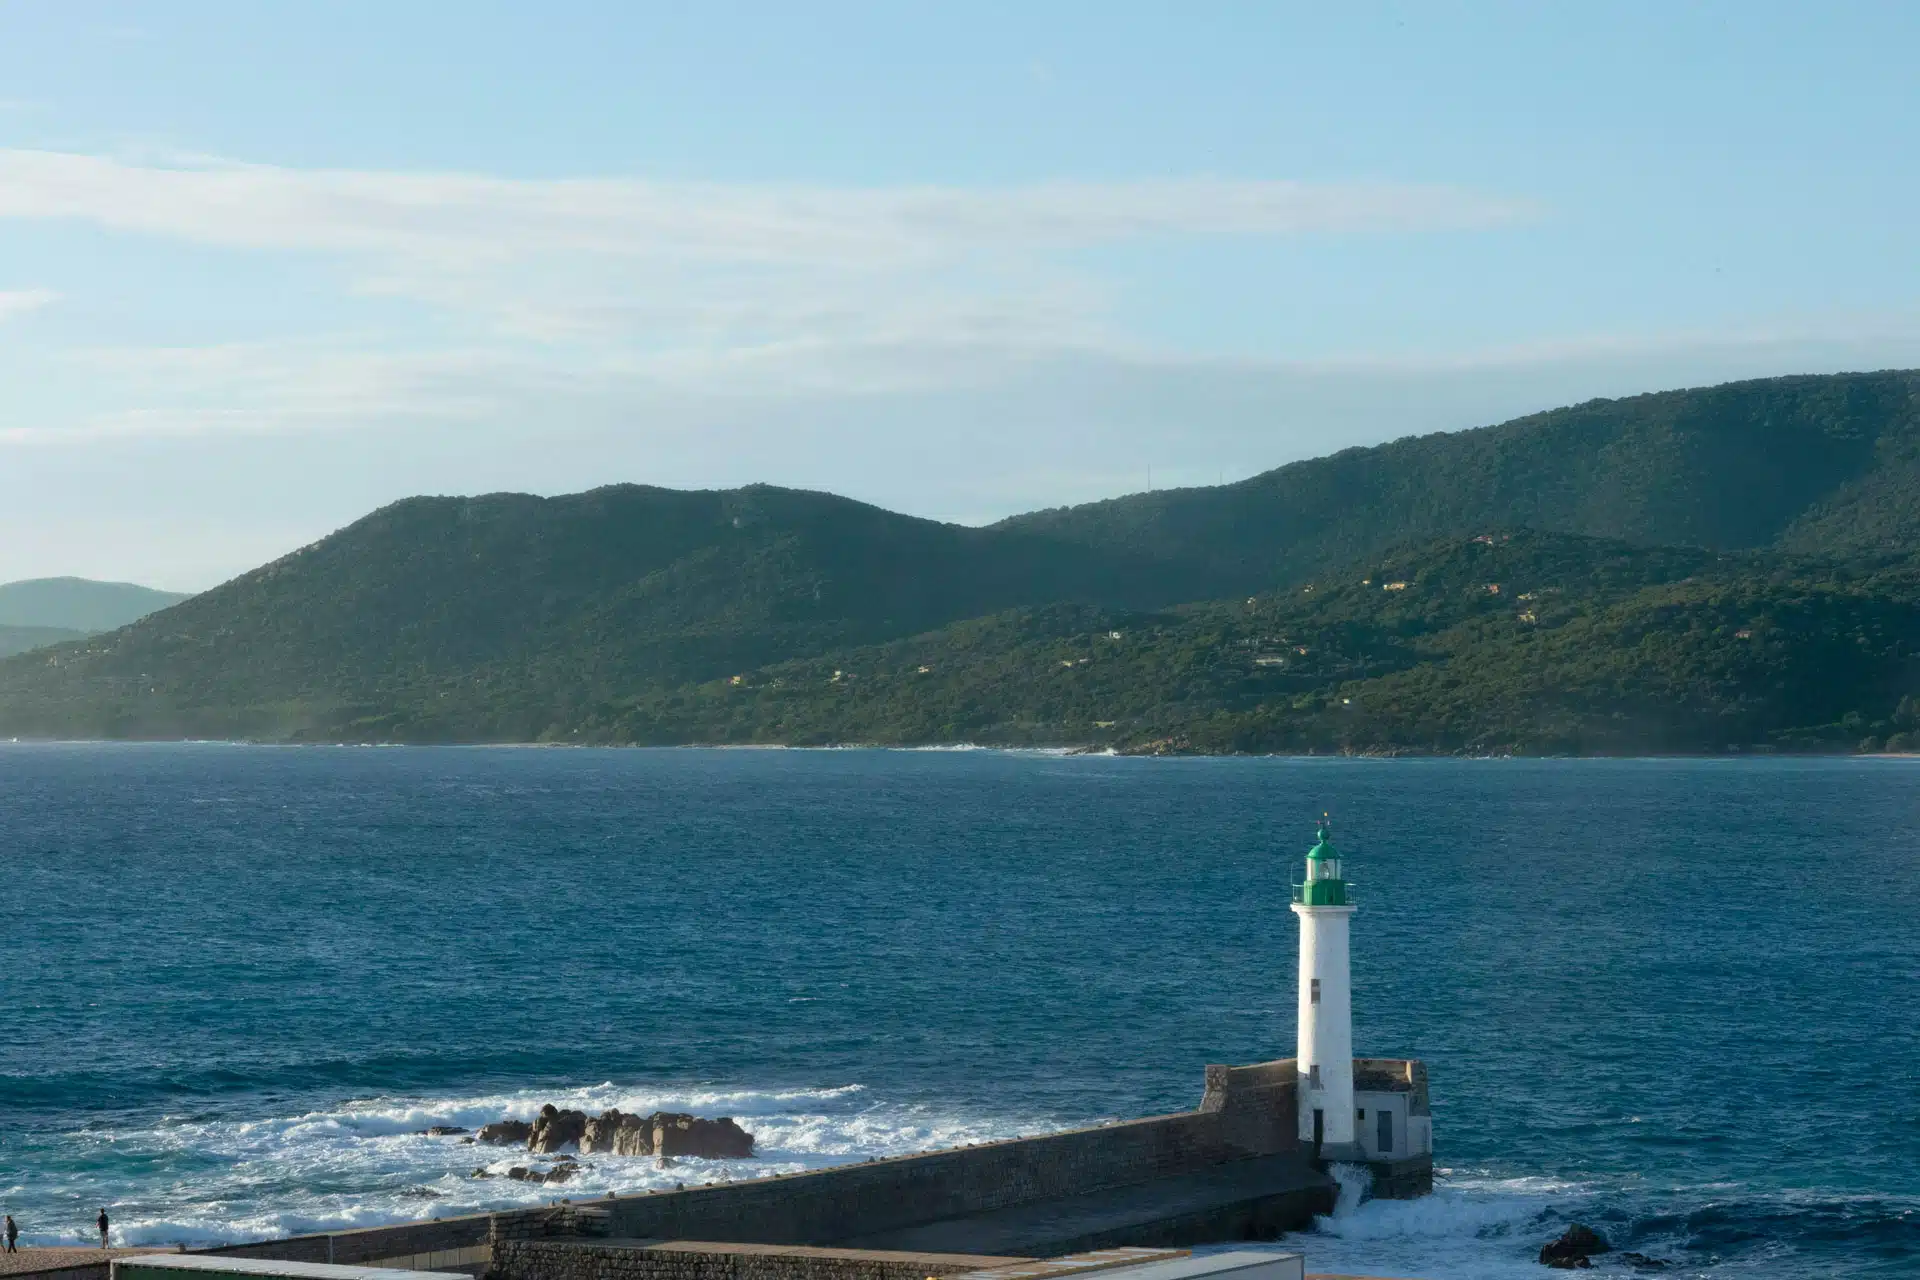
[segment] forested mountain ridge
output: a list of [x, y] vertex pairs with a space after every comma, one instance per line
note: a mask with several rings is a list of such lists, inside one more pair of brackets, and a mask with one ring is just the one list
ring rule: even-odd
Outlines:
[[1090, 546], [1195, 562], [1246, 590], [1302, 579], [1406, 543], [1493, 528], [1532, 528], [1661, 545], [1691, 545], [1726, 550], [1772, 548], [1814, 554], [1895, 553], [1920, 546], [1920, 371], [1768, 379], [1585, 403], [1475, 430], [1419, 436], [1299, 462], [1227, 486], [1155, 492], [1013, 517], [997, 527], [1042, 532]]
[[0, 735], [237, 738], [310, 741], [665, 743], [971, 742], [1105, 746], [1128, 751], [1626, 752], [1905, 748], [1917, 730], [1920, 634], [1920, 374], [1894, 373], [1775, 380], [1581, 405], [1486, 429], [1351, 451], [1220, 489], [1147, 495], [969, 529], [896, 514], [831, 495], [766, 487], [689, 493], [626, 484], [563, 497], [414, 498], [389, 506], [302, 550], [113, 633], [0, 660]]
[[513, 494], [405, 500], [375, 512], [330, 537], [113, 634], [0, 666], [0, 728], [33, 732], [292, 735], [375, 716], [397, 690], [448, 681], [454, 690], [533, 682], [564, 704], [593, 691], [707, 679], [716, 673], [919, 632], [968, 616], [1065, 598], [1152, 606], [1182, 599], [1204, 576], [1181, 566], [1101, 551], [1021, 531], [981, 530], [903, 516], [836, 496], [767, 487], [689, 493], [627, 484], [552, 499]]

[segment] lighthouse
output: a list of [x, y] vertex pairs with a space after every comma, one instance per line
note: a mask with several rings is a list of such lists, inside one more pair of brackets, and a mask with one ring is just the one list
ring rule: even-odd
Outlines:
[[1331, 822], [1323, 817], [1314, 847], [1307, 854], [1305, 880], [1294, 887], [1292, 910], [1300, 919], [1297, 1048], [1299, 1138], [1324, 1159], [1364, 1159], [1356, 1138], [1356, 1122], [1349, 952], [1349, 921], [1352, 911], [1338, 853], [1331, 841]]

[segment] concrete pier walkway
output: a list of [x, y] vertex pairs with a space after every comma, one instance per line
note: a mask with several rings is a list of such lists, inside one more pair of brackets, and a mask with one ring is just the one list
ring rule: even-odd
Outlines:
[[1331, 1211], [1336, 1184], [1295, 1153], [1233, 1161], [1201, 1171], [1134, 1185], [1035, 1202], [857, 1237], [840, 1242], [848, 1248], [1048, 1257], [1118, 1245], [1186, 1244], [1197, 1241], [1269, 1238], [1300, 1226], [1313, 1214]]

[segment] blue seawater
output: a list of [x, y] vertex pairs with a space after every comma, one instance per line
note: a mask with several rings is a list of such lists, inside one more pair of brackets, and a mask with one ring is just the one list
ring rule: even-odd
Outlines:
[[1319, 811], [1333, 810], [1360, 907], [1354, 927], [1357, 1044], [1364, 1053], [1423, 1057], [1432, 1074], [1440, 1189], [1418, 1203], [1344, 1202], [1296, 1244], [1318, 1269], [1435, 1277], [1539, 1276], [1536, 1248], [1577, 1219], [1689, 1276], [1855, 1277], [1920, 1274], [1920, 766], [1901, 760], [1601, 761], [1148, 760], [977, 752], [765, 752], [0, 745], [0, 1201], [35, 1242], [78, 1240], [103, 1202], [132, 1241], [211, 1240], [361, 1224], [543, 1200], [550, 1190], [470, 1174], [513, 1164], [512, 1153], [415, 1133], [563, 1104], [731, 1113], [760, 1135], [764, 1159], [729, 1168], [655, 1170], [642, 1160], [597, 1159], [568, 1195], [822, 1164], [1192, 1106], [1205, 1065], [1290, 1055], [1295, 934], [1287, 896]]

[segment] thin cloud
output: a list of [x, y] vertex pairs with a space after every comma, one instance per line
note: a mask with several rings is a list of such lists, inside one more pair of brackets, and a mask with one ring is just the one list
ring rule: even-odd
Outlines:
[[57, 291], [46, 289], [32, 289], [28, 290], [0, 291], [0, 323], [41, 309], [59, 300], [61, 295]]
[[682, 183], [597, 178], [522, 180], [468, 174], [295, 169], [190, 156], [108, 157], [56, 151], [0, 150], [0, 219], [76, 223], [151, 242], [156, 256], [189, 244], [244, 255], [297, 254], [322, 264], [318, 288], [367, 302], [371, 325], [288, 340], [177, 347], [68, 349], [59, 355], [91, 393], [66, 413], [16, 407], [0, 413], [0, 445], [65, 447], [117, 440], [284, 436], [375, 429], [646, 418], [664, 424], [790, 400], [816, 405], [989, 390], [1066, 365], [1126, 369], [1145, 363], [1118, 323], [1121, 284], [1079, 248], [1158, 238], [1374, 235], [1492, 228], [1535, 216], [1529, 202], [1439, 185], [1183, 179], [1113, 183], [1059, 182], [993, 188]]
[[49, 357], [78, 381], [116, 384], [128, 405], [61, 422], [0, 422], [0, 446], [69, 446], [104, 441], [378, 431], [422, 425], [499, 427], [526, 436], [584, 421], [619, 422], [635, 436], [673, 435], [717, 412], [865, 412], [859, 405], [968, 402], [985, 412], [1027, 413], [1062, 424], [1141, 414], [1210, 431], [1209, 421], [1255, 420], [1308, 389], [1347, 388], [1392, 400], [1395, 388], [1509, 384], [1542, 389], [1512, 402], [1512, 413], [1591, 395], [1762, 374], [1775, 367], [1860, 368], [1912, 363], [1920, 357], [1920, 329], [1888, 318], [1863, 317], [1800, 331], [1787, 327], [1718, 334], [1674, 332], [1628, 340], [1610, 335], [1525, 346], [1494, 346], [1439, 356], [1288, 359], [1182, 354], [1133, 343], [1039, 344], [990, 332], [973, 340], [956, 339], [940, 324], [874, 341], [791, 338], [717, 349], [608, 350], [492, 345], [409, 351], [373, 350], [323, 342], [236, 343], [206, 346], [78, 349]]
[[1495, 226], [1534, 215], [1531, 203], [1438, 185], [1189, 179], [1120, 183], [1051, 183], [1007, 188], [911, 187], [862, 188], [757, 184], [665, 183], [620, 179], [515, 180], [475, 175], [296, 169], [254, 164], [138, 165], [89, 154], [0, 149], [0, 217], [82, 220], [113, 229], [238, 248], [314, 249], [430, 257], [449, 263], [487, 263], [558, 251], [642, 257], [863, 266], [917, 261], [986, 247], [1057, 247], [1161, 234], [1278, 235], [1459, 229]]
[[667, 183], [622, 179], [523, 180], [461, 174], [295, 169], [188, 157], [141, 162], [68, 152], [0, 150], [0, 218], [78, 222], [129, 235], [249, 253], [296, 252], [334, 257], [346, 296], [402, 300], [463, 324], [479, 324], [495, 340], [653, 359], [679, 367], [724, 366], [737, 356], [847, 344], [989, 343], [1047, 345], [1109, 341], [1114, 288], [1071, 250], [1156, 237], [1266, 237], [1443, 231], [1492, 227], [1533, 216], [1528, 202], [1438, 185], [1185, 179], [1113, 183], [1049, 183], [996, 188]]

